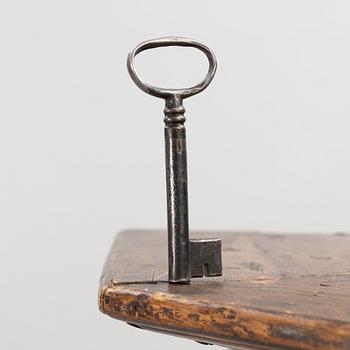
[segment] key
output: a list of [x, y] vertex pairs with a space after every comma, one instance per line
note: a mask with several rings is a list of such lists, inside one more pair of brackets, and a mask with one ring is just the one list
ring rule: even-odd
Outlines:
[[[192, 277], [217, 276], [222, 275], [221, 241], [217, 239], [189, 239], [188, 203], [187, 164], [185, 117], [185, 109], [183, 105], [183, 100], [204, 90], [211, 82], [215, 74], [217, 65], [214, 53], [206, 46], [191, 39], [175, 37], [167, 37], [147, 41], [140, 44], [128, 54], [127, 65], [129, 73], [136, 86], [150, 95], [165, 99], [164, 120], [166, 179], [167, 205], [168, 233], [168, 278], [170, 283], [189, 283]], [[192, 47], [200, 50], [205, 54], [209, 62], [208, 72], [203, 81], [193, 87], [181, 89], [165, 89], [150, 85], [141, 80], [135, 69], [135, 56], [145, 50], [167, 46], [177, 46]]]

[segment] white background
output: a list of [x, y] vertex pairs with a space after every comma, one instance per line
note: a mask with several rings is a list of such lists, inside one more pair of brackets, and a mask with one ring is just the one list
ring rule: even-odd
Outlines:
[[[185, 101], [187, 119], [190, 199], [190, 223], [192, 229], [252, 229], [294, 232], [324, 232], [347, 231], [350, 227], [350, 136], [350, 3], [346, 1], [149, 1], [82, 1], [77, 0], [39, 1], [1, 0], [0, 7], [0, 256], [1, 349], [85, 349], [204, 349], [194, 342], [138, 330], [100, 314], [97, 308], [97, 291], [100, 272], [115, 233], [124, 228], [166, 228], [162, 109], [163, 102], [140, 91], [129, 78], [125, 65], [127, 53], [142, 40], [170, 35], [193, 37], [207, 44], [215, 51], [218, 61], [218, 73], [206, 91]], [[176, 48], [143, 53], [137, 61], [138, 70], [147, 81], [171, 87], [196, 83], [204, 76], [207, 68], [206, 58], [194, 50]]]

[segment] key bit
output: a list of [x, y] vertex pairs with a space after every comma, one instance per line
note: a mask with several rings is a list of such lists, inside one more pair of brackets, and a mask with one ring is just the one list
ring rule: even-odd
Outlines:
[[221, 239], [190, 239], [190, 251], [191, 273], [191, 277], [199, 277], [208, 276], [206, 277], [220, 276], [222, 273], [221, 248]]
[[[170, 283], [190, 283], [191, 277], [218, 276], [222, 274], [221, 250], [221, 241], [217, 239], [189, 239], [188, 208], [187, 167], [185, 117], [185, 109], [183, 105], [183, 100], [204, 90], [211, 82], [215, 74], [217, 65], [214, 53], [206, 46], [191, 39], [175, 37], [167, 37], [147, 41], [140, 44], [129, 53], [127, 63], [128, 70], [132, 79], [141, 90], [153, 96], [165, 99], [164, 117], [165, 153], [167, 197], [168, 237], [168, 278]], [[150, 49], [168, 46], [177, 46], [192, 47], [200, 50], [205, 54], [209, 62], [208, 72], [203, 81], [193, 87], [181, 89], [166, 89], [153, 86], [143, 82], [136, 72], [135, 67], [135, 56], [141, 52]]]

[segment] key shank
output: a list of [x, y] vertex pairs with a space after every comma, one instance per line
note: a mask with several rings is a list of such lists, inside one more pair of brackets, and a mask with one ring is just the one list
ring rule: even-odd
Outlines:
[[179, 283], [185, 283], [190, 282], [191, 275], [190, 264], [190, 251], [189, 234], [188, 211], [187, 161], [186, 146], [186, 132], [184, 124], [186, 119], [184, 115], [185, 109], [182, 105], [182, 100], [178, 97], [173, 97], [166, 100], [166, 105], [164, 111], [165, 116], [164, 120], [165, 124], [164, 132], [165, 138], [166, 183], [167, 193], [168, 244], [168, 251], [169, 263], [168, 270], [170, 282]]

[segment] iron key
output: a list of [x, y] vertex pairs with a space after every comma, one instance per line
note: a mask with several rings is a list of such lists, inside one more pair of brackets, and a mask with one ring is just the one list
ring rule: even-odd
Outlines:
[[[139, 88], [150, 95], [165, 99], [164, 120], [166, 175], [167, 197], [168, 237], [168, 278], [170, 283], [189, 283], [192, 277], [215, 276], [221, 275], [222, 271], [221, 252], [221, 241], [217, 239], [189, 239], [188, 206], [187, 165], [185, 118], [184, 113], [183, 100], [202, 91], [209, 85], [215, 74], [217, 65], [214, 53], [206, 46], [191, 39], [175, 37], [167, 37], [147, 41], [140, 44], [129, 53], [127, 63], [128, 70], [132, 79]], [[207, 56], [209, 63], [208, 73], [202, 82], [192, 87], [183, 89], [165, 89], [152, 86], [142, 81], [135, 70], [135, 56], [145, 50], [167, 46], [179, 46], [192, 47], [200, 50]]]

